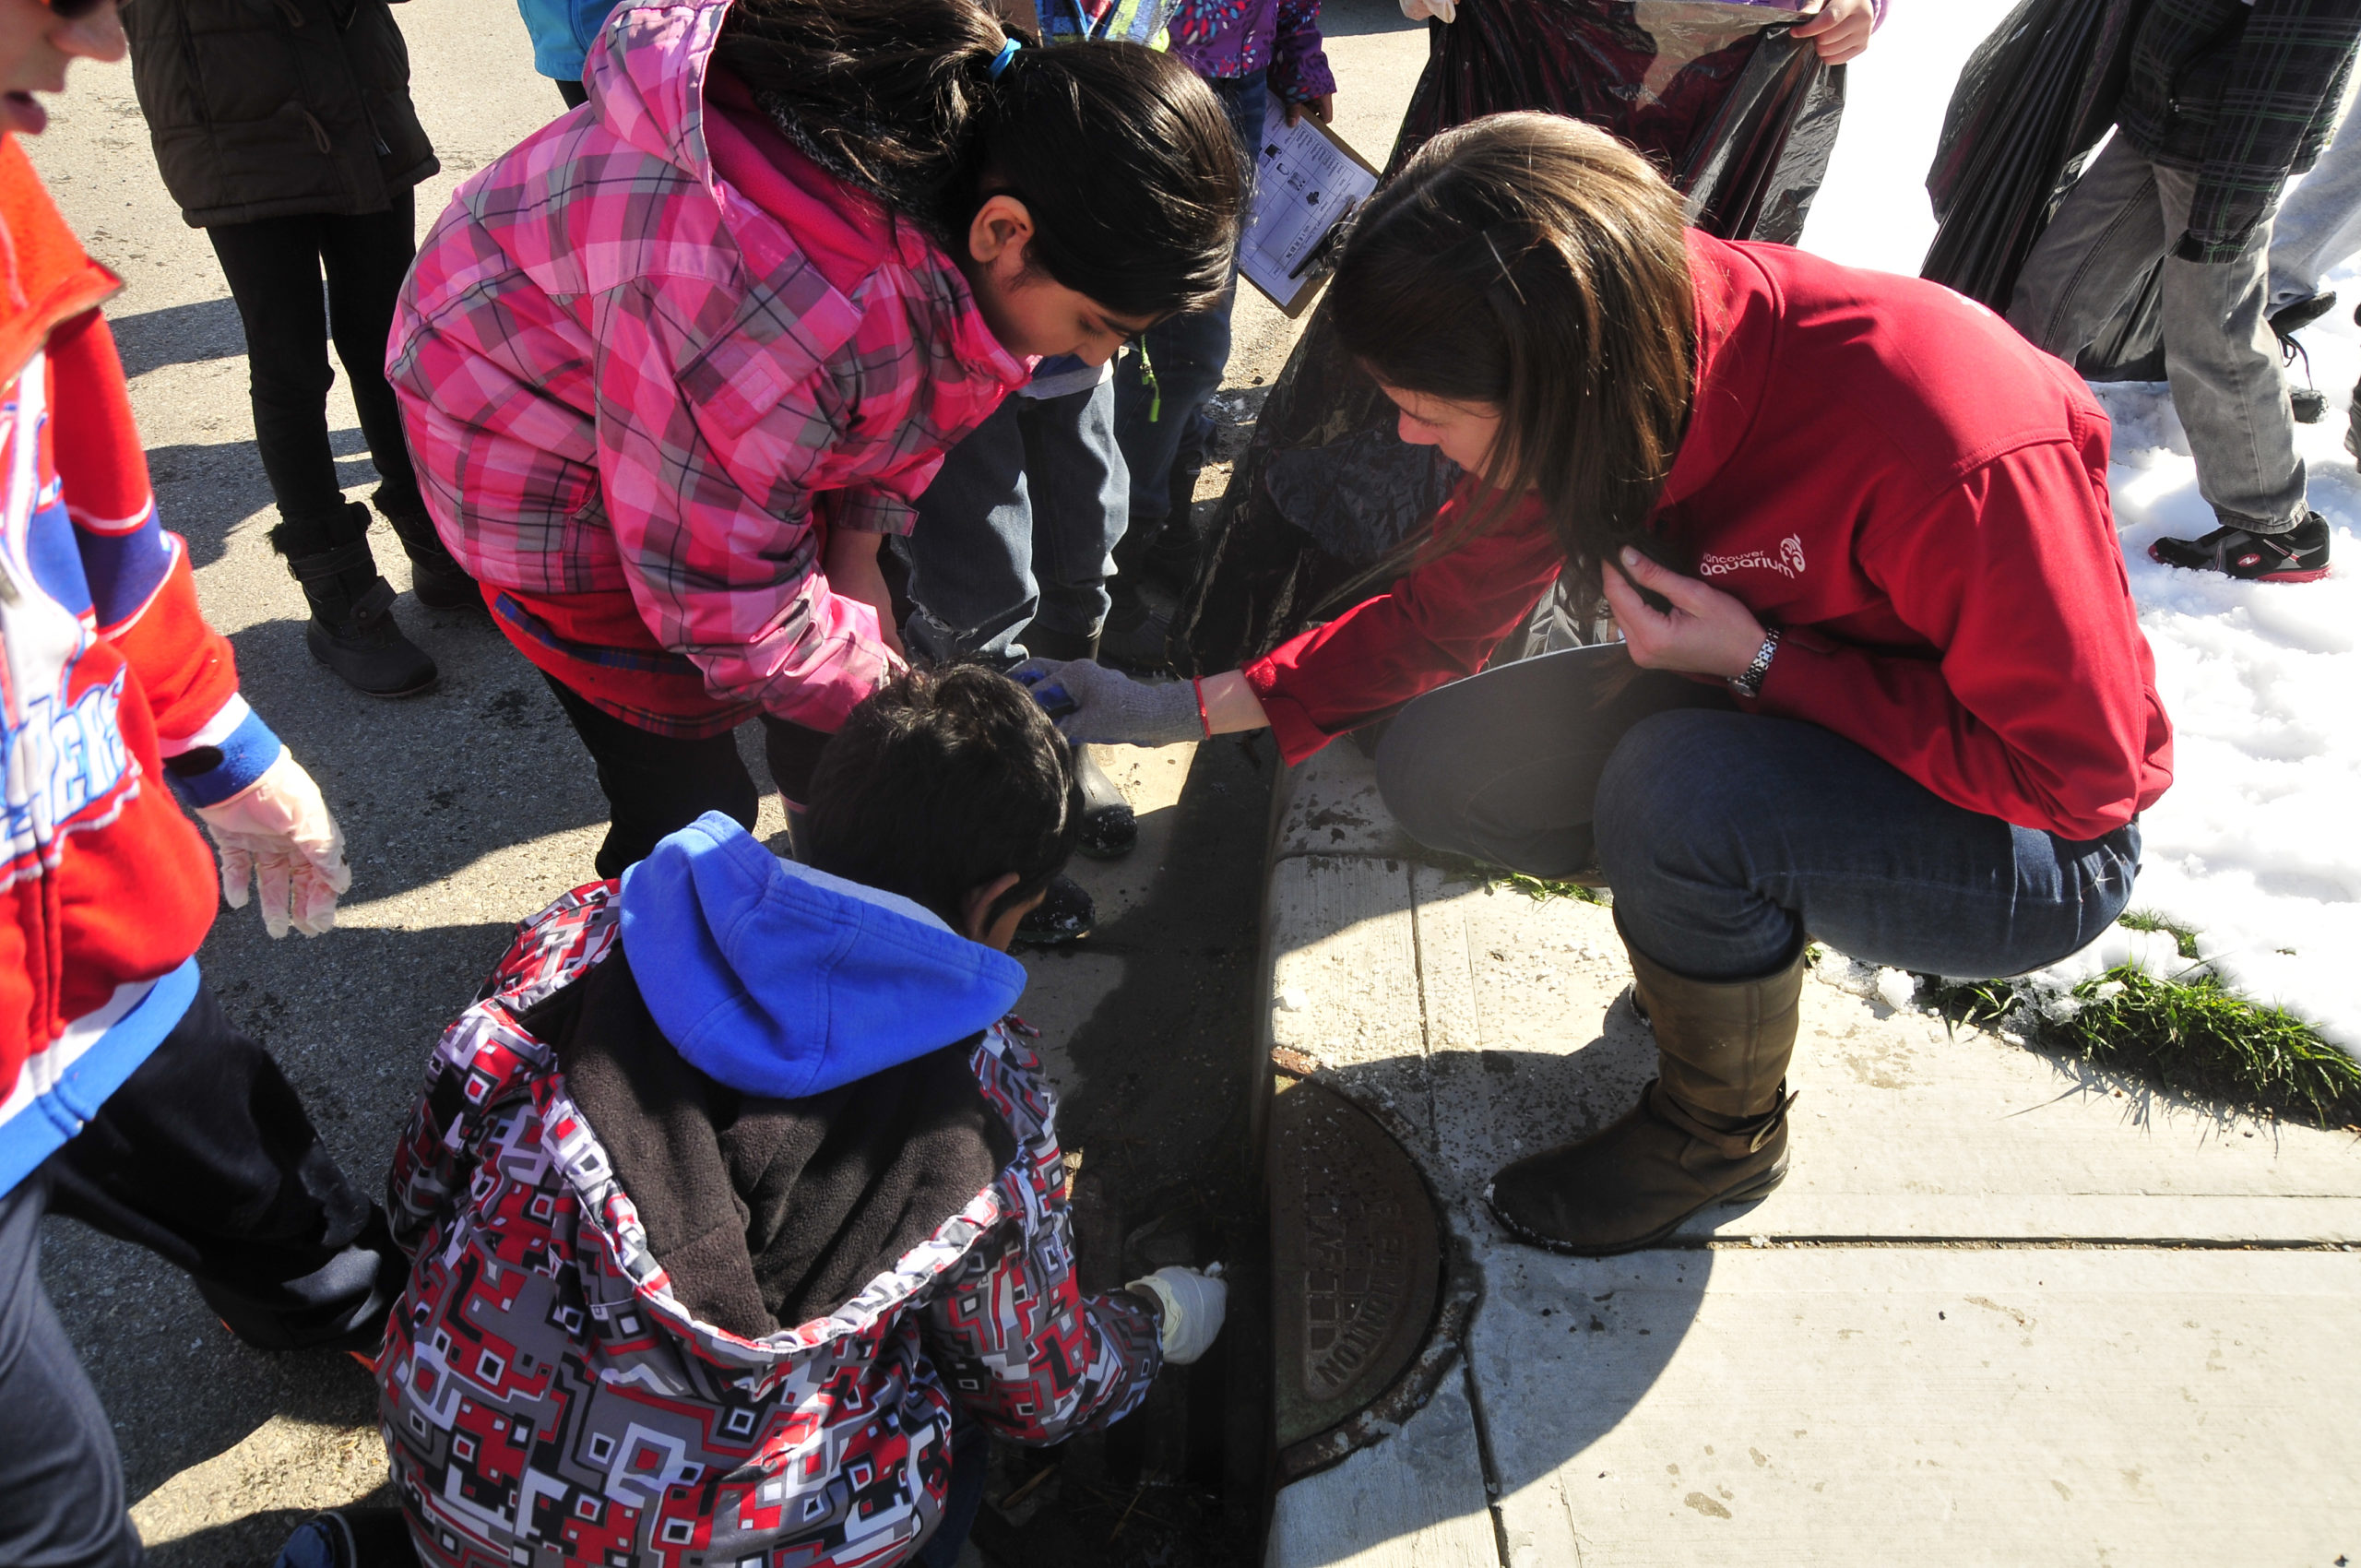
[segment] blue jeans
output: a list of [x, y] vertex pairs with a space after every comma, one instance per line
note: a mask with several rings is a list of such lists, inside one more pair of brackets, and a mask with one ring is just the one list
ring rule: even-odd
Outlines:
[[989, 1459], [989, 1439], [985, 1429], [956, 1404], [955, 1396], [953, 1409], [951, 1480], [941, 1524], [911, 1561], [914, 1568], [955, 1568], [982, 1503]]
[[1127, 524], [1125, 464], [1115, 439], [1115, 399], [1111, 381], [1051, 399], [1012, 396], [948, 454], [941, 471], [919, 501], [917, 525], [897, 545], [911, 573], [908, 590], [916, 609], [903, 631], [913, 650], [937, 661], [979, 660], [1007, 667], [1027, 657], [1023, 639], [1029, 626], [1080, 639], [1098, 633], [1109, 608], [1110, 552]]
[[[1130, 473], [1130, 516], [1141, 527], [1160, 525], [1169, 512], [1170, 474], [1185, 436], [1201, 419], [1206, 403], [1222, 384], [1231, 344], [1230, 320], [1237, 286], [1234, 273], [1228, 288], [1217, 302], [1201, 311], [1170, 317], [1141, 335], [1142, 353], [1126, 354], [1118, 366], [1116, 381], [1117, 435]], [[1207, 78], [1222, 102], [1251, 170], [1253, 150], [1261, 137], [1267, 95], [1265, 71], [1233, 79]]]
[[2092, 841], [2074, 841], [1953, 805], [1864, 749], [1812, 723], [1738, 713], [1713, 688], [1660, 673], [1643, 673], [1615, 701], [1593, 704], [1599, 650], [1581, 649], [1508, 665], [1428, 694], [1403, 709], [1378, 751], [1380, 790], [1404, 827], [1423, 843], [1546, 878], [1599, 870], [1614, 891], [1617, 918], [1630, 944], [1675, 972], [1707, 982], [1749, 980], [1785, 967], [1809, 934], [1853, 957], [1915, 971], [1980, 979], [2024, 973], [2076, 952], [2115, 921], [2130, 898], [2141, 843], [2136, 823]]

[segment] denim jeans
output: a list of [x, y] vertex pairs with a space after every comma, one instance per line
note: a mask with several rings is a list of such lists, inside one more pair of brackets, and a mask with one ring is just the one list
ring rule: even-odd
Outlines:
[[[1230, 321], [1238, 284], [1234, 273], [1225, 294], [1206, 309], [1169, 318], [1140, 336], [1143, 352], [1126, 354], [1119, 364], [1116, 380], [1117, 435], [1129, 472], [1131, 518], [1143, 529], [1160, 525], [1169, 513], [1172, 468], [1187, 435], [1224, 378], [1231, 343]], [[1250, 170], [1262, 130], [1267, 96], [1265, 71], [1237, 78], [1207, 80], [1225, 107]]]
[[2274, 312], [2315, 293], [2324, 274], [2361, 249], [2361, 113], [2348, 113], [2316, 164], [2287, 195], [2273, 221], [2268, 255], [2269, 291], [2266, 311]]
[[914, 1568], [955, 1568], [983, 1502], [990, 1455], [987, 1430], [956, 1404], [955, 1396], [952, 1433], [952, 1474], [943, 1516], [937, 1529], [911, 1561]]
[[1012, 396], [948, 454], [940, 472], [920, 499], [914, 531], [895, 544], [911, 571], [908, 590], [915, 608], [903, 632], [913, 650], [939, 662], [971, 659], [1008, 667], [1026, 657], [1024, 637], [1029, 626], [1083, 639], [1098, 632], [1110, 606], [1106, 582], [1114, 566], [1109, 554], [1127, 525], [1125, 465], [1115, 440], [1113, 384], [1104, 380], [1093, 388], [1049, 399]]
[[2116, 137], [2073, 187], [2023, 265], [2007, 318], [2036, 346], [2072, 362], [2162, 258], [2162, 331], [2172, 398], [2195, 458], [2200, 492], [2222, 523], [2266, 533], [2285, 531], [2302, 522], [2307, 513], [2306, 467], [2295, 452], [2292, 413], [2276, 341], [2265, 319], [2272, 220], [2267, 213], [2247, 255], [2225, 263], [2197, 264], [2168, 255], [2187, 227], [2197, 175], [2152, 163]]
[[1868, 751], [1812, 723], [1738, 713], [1711, 687], [1661, 673], [1643, 673], [1611, 702], [1594, 702], [1600, 649], [1580, 649], [1507, 665], [1428, 694], [1402, 710], [1377, 752], [1379, 789], [1404, 828], [1425, 844], [1547, 878], [1602, 870], [1628, 942], [1675, 972], [1705, 981], [1744, 980], [1790, 962], [1808, 933], [1853, 957], [1919, 972], [1983, 979], [2023, 973], [2074, 953], [2112, 924], [2130, 900], [2140, 849], [2136, 824], [2083, 843], [1952, 805]]

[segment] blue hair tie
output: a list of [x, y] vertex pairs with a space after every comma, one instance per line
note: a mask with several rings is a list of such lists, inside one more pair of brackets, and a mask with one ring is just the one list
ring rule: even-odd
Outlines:
[[997, 81], [1011, 61], [1022, 47], [1021, 42], [1014, 37], [1010, 37], [991, 63], [988, 73], [989, 78]]

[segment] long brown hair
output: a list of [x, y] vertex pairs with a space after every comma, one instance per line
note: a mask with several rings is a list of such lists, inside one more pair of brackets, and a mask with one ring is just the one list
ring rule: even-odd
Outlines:
[[1601, 571], [1626, 543], [1649, 551], [1645, 522], [1676, 455], [1692, 399], [1696, 328], [1680, 199], [1646, 160], [1597, 127], [1559, 116], [1529, 113], [1495, 115], [1434, 136], [1363, 211], [1337, 267], [1328, 304], [1341, 342], [1382, 384], [1460, 404], [1491, 406], [1504, 417], [1483, 478], [1494, 492], [1470, 526], [1486, 527], [1528, 490], [1541, 496], [1578, 587], [1595, 597]]

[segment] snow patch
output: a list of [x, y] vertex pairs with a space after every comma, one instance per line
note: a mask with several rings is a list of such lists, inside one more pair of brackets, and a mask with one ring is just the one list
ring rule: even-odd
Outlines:
[[[2160, 535], [2195, 536], [2215, 526], [2165, 386], [2121, 383], [2094, 389], [2116, 426], [2110, 485], [2132, 590], [2158, 665], [2158, 688], [2176, 728], [2175, 784], [2143, 819], [2143, 867], [2132, 903], [2198, 932], [2204, 960], [2239, 992], [2302, 1016], [2347, 1050], [2361, 1051], [2361, 966], [2345, 960], [2361, 948], [2361, 476], [2342, 445], [2349, 390], [2361, 376], [2361, 338], [2348, 307], [2361, 300], [2361, 267], [2346, 262], [2323, 280], [2344, 303], [2303, 333], [2314, 380], [2331, 404], [2324, 422], [2296, 428], [2309, 475], [2311, 505], [2331, 523], [2333, 567], [2327, 580], [2307, 585], [2247, 585], [2153, 564], [2145, 550]], [[2005, 0], [1949, 0], [1949, 4], [1896, 6], [1868, 53], [1850, 65], [1845, 124], [1803, 238], [1805, 247], [1845, 263], [1915, 274], [1934, 228], [1924, 184], [1951, 89], [1967, 54], [2011, 9]], [[2098, 973], [2135, 950], [2152, 974], [2186, 971], [2169, 936], [2118, 930], [2038, 977], [2053, 989]], [[1864, 992], [1893, 1004], [1875, 977]]]

